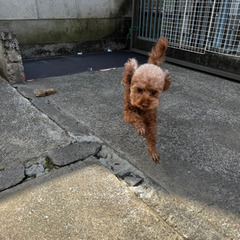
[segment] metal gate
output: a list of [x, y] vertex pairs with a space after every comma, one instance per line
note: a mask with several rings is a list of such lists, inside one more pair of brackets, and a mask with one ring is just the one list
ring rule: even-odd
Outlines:
[[[240, 0], [207, 0], [203, 1], [199, 0], [134, 0], [133, 28], [137, 30], [133, 33], [132, 42], [132, 50], [139, 52], [148, 52], [159, 37], [163, 36], [167, 38], [169, 42], [168, 60], [198, 68], [204, 68], [204, 70], [214, 71], [219, 74], [238, 80], [240, 80]], [[218, 61], [213, 64], [210, 62], [217, 57]], [[187, 62], [189, 59], [191, 63]]]

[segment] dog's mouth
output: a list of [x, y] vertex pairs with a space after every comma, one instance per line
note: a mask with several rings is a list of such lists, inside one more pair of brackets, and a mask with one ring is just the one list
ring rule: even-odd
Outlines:
[[151, 108], [151, 103], [144, 101], [146, 102], [142, 102], [137, 105], [143, 110], [147, 110]]
[[140, 101], [142, 100], [134, 102], [131, 104], [137, 107], [142, 110], [147, 111], [145, 110], [155, 109], [158, 107], [154, 105], [157, 105], [155, 104], [151, 101], [150, 100], [148, 101]]

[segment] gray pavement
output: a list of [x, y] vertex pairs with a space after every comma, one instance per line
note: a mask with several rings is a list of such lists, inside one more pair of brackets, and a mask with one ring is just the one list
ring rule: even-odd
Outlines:
[[1, 120], [0, 129], [1, 134], [0, 143], [1, 148], [0, 153], [1, 158], [0, 165], [0, 169], [13, 164], [20, 159], [22, 161], [30, 159], [42, 153], [42, 152], [62, 144], [68, 144], [69, 140], [62, 128], [61, 128], [51, 121], [46, 115], [39, 111], [26, 99], [21, 96], [13, 87], [9, 85], [1, 78], [0, 85], [0, 92], [1, 90], [0, 99], [1, 105], [0, 122]]
[[62, 168], [45, 178], [40, 178], [37, 182], [29, 181], [17, 187], [17, 193], [12, 194], [1, 201], [0, 209], [1, 217], [1, 226], [0, 239], [107, 239], [157, 239], [161, 236], [165, 239], [184, 239], [165, 222], [150, 208], [140, 200], [122, 184], [119, 183], [118, 179], [99, 163], [93, 156], [84, 161]]
[[[56, 234], [56, 239], [67, 239], [55, 228], [58, 223], [65, 232], [75, 232], [69, 239], [119, 239], [130, 239], [169, 239], [180, 238], [191, 239], [240, 239], [240, 207], [239, 203], [240, 193], [240, 117], [239, 113], [240, 103], [240, 84], [210, 75], [166, 63], [163, 67], [168, 69], [172, 77], [172, 87], [162, 95], [158, 117], [158, 148], [160, 155], [160, 164], [155, 164], [148, 155], [145, 140], [136, 134], [135, 129], [122, 120], [122, 96], [121, 75], [124, 68], [103, 72], [89, 72], [73, 75], [40, 79], [24, 84], [15, 85], [15, 89], [0, 79], [1, 107], [1, 141], [0, 182], [3, 187], [0, 197], [0, 208], [1, 214], [8, 209], [14, 198], [20, 206], [16, 205], [11, 216], [18, 229], [25, 229], [22, 233], [17, 231], [11, 235], [7, 228], [11, 219], [1, 218], [0, 239], [28, 239], [25, 234], [36, 234], [36, 239], [51, 239], [52, 234]], [[73, 202], [71, 210], [80, 206], [84, 209], [89, 208], [81, 217], [80, 210], [68, 217], [69, 226], [60, 220], [66, 215], [61, 212], [62, 206], [55, 208], [48, 224], [46, 220], [36, 228], [30, 224], [36, 218], [26, 217], [26, 224], [19, 220], [28, 209], [27, 199], [32, 198], [32, 204], [37, 204], [42, 197], [35, 197], [50, 191], [51, 193], [36, 211], [38, 216], [43, 211], [52, 212], [47, 203], [56, 206], [61, 194], [66, 193], [66, 201]], [[108, 235], [96, 235], [97, 230], [105, 228], [96, 219], [91, 210], [100, 211], [103, 217], [106, 209], [114, 206], [106, 200], [110, 198], [126, 198], [129, 193], [135, 205], [115, 200], [115, 206], [122, 214], [115, 212], [110, 214], [113, 222], [119, 220], [119, 234], [110, 225]], [[102, 187], [103, 201], [102, 211], [97, 203], [90, 204], [74, 201], [72, 197], [81, 199], [81, 189], [86, 191], [84, 181], [73, 181], [72, 176], [81, 179], [82, 167], [85, 164], [89, 166], [89, 156], [94, 169], [99, 169], [92, 174], [91, 167], [84, 168], [91, 186], [95, 186], [96, 194]], [[42, 98], [35, 98], [35, 92], [54, 87], [58, 93]], [[121, 210], [122, 205], [130, 213], [136, 209], [135, 219], [143, 219], [141, 223], [136, 221], [129, 225], [130, 217]], [[8, 180], [15, 167], [20, 173], [18, 179]], [[27, 169], [37, 169], [40, 165], [41, 172], [26, 175]], [[70, 189], [79, 184], [76, 195], [72, 195]], [[91, 144], [82, 156], [80, 149], [87, 144]], [[78, 230], [81, 220], [86, 224], [83, 231]], [[106, 185], [115, 186], [116, 192], [110, 192]], [[155, 220], [147, 222], [149, 210]], [[102, 180], [101, 172], [106, 172], [107, 180]], [[96, 162], [100, 162], [112, 171], [106, 170]], [[47, 182], [46, 188], [42, 181]], [[95, 198], [94, 193], [90, 198]], [[54, 221], [55, 216], [59, 221]], [[27, 233], [27, 228], [32, 230]], [[90, 193], [92, 188], [88, 187]], [[128, 236], [123, 234], [129, 232]]]

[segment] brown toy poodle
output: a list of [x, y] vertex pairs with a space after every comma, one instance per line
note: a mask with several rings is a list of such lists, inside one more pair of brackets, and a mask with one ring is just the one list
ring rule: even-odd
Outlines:
[[170, 76], [167, 70], [162, 70], [160, 67], [164, 60], [168, 44], [167, 38], [159, 38], [156, 45], [149, 54], [148, 63], [138, 67], [137, 61], [133, 58], [124, 64], [125, 70], [123, 74], [122, 84], [125, 85], [123, 96], [124, 101], [123, 114], [124, 120], [128, 123], [134, 125], [139, 135], [146, 137], [148, 151], [153, 161], [158, 162], [160, 158], [156, 149], [157, 129], [157, 110], [161, 93], [170, 87]]

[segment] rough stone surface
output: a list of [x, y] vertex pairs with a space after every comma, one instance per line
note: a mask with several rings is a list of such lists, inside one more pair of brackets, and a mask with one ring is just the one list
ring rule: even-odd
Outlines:
[[[216, 204], [211, 205], [213, 206], [205, 207], [200, 213], [199, 211], [199, 216], [203, 219], [207, 221], [210, 221], [218, 230], [220, 232], [227, 238], [232, 239], [240, 239], [240, 218], [235, 214], [228, 211], [220, 210]], [[231, 202], [234, 200], [230, 198], [228, 202], [224, 203], [225, 204], [229, 206], [231, 206]], [[238, 200], [239, 202], [239, 197]]]
[[37, 178], [9, 191], [5, 191], [0, 197], [0, 225], [1, 227], [0, 238], [4, 240], [11, 239], [57, 239], [61, 240], [70, 239], [74, 240], [85, 239], [105, 239], [118, 240], [135, 239], [140, 240], [150, 239], [179, 240], [184, 239], [153, 211], [145, 204], [140, 200], [109, 171], [98, 163], [92, 156], [91, 159], [58, 169], [48, 176], [44, 176]]
[[7, 167], [3, 170], [0, 171], [0, 191], [4, 190], [10, 187], [14, 186], [19, 183], [25, 178], [24, 169], [24, 165], [20, 163], [19, 163], [12, 166]]
[[97, 142], [77, 142], [69, 145], [65, 147], [52, 150], [48, 152], [48, 156], [51, 160], [54, 165], [60, 166], [64, 166], [75, 162], [81, 160], [83, 160], [91, 155], [93, 155], [97, 154], [101, 147], [101, 144]]
[[12, 84], [16, 83], [20, 83], [24, 82], [24, 71], [21, 54], [20, 51], [17, 39], [16, 38], [12, 33], [6, 32], [1, 32], [0, 35], [0, 74], [7, 80]]

